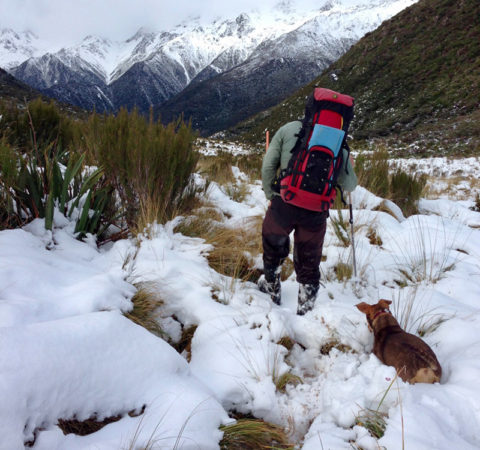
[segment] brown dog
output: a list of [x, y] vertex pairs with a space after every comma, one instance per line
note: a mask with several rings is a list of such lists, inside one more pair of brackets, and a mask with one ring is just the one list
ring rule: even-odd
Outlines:
[[418, 382], [429, 383], [439, 382], [441, 377], [442, 369], [432, 349], [418, 337], [402, 330], [397, 321], [389, 311], [389, 305], [393, 302], [383, 299], [373, 306], [363, 302], [355, 306], [366, 315], [369, 328], [374, 334], [374, 345], [373, 352], [384, 364], [395, 367], [399, 376], [405, 381], [413, 384]]

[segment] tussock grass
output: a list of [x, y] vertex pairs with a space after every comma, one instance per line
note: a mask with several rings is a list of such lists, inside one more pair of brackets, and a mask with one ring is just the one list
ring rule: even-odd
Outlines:
[[369, 432], [374, 438], [379, 439], [384, 435], [386, 428], [386, 422], [387, 414], [383, 412], [367, 408], [362, 410], [362, 413], [356, 417], [356, 425], [366, 428]]
[[253, 267], [253, 258], [262, 252], [261, 235], [261, 228], [262, 218], [258, 216], [246, 220], [241, 223], [238, 228], [218, 227], [205, 237], [207, 243], [211, 244], [214, 248], [209, 253], [207, 258], [211, 267], [219, 273], [245, 281], [247, 280], [254, 281], [258, 279], [259, 275], [258, 271]]
[[[391, 200], [398, 205], [406, 217], [418, 213], [418, 201], [426, 186], [427, 178], [425, 175], [418, 175], [415, 173], [408, 173], [399, 168], [395, 168], [391, 169], [389, 163], [389, 153], [385, 146], [377, 146], [372, 152], [360, 154], [356, 160], [355, 169], [360, 185], [380, 197]], [[414, 168], [409, 169], [414, 171]]]
[[453, 316], [435, 312], [435, 308], [428, 308], [428, 300], [418, 295], [418, 286], [411, 286], [397, 291], [393, 291], [392, 300], [392, 313], [397, 320], [402, 329], [413, 334], [417, 334], [422, 337], [428, 335], [434, 331], [444, 322], [450, 319]]
[[197, 171], [211, 181], [215, 181], [220, 185], [224, 185], [235, 182], [235, 178], [233, 174], [232, 167], [234, 160], [234, 156], [230, 153], [221, 151], [215, 156], [201, 156], [197, 164]]
[[256, 152], [248, 155], [241, 155], [237, 157], [235, 162], [239, 169], [248, 176], [250, 180], [257, 180], [261, 179], [261, 172], [262, 162], [264, 154], [262, 153]]
[[276, 385], [276, 390], [283, 393], [286, 392], [287, 385], [291, 385], [295, 386], [299, 384], [303, 384], [303, 382], [302, 378], [290, 372], [286, 372], [280, 376], [276, 379], [274, 379], [275, 387]]
[[153, 283], [142, 282], [136, 285], [137, 291], [131, 300], [134, 306], [132, 311], [124, 314], [128, 319], [141, 326], [157, 336], [164, 338], [165, 334], [156, 320], [156, 311], [163, 303], [163, 301], [159, 294], [155, 284]]
[[379, 246], [383, 246], [383, 242], [381, 238], [373, 227], [369, 227], [367, 231], [367, 237], [371, 245]]
[[279, 345], [281, 345], [290, 351], [293, 347], [295, 345], [295, 341], [290, 337], [288, 336], [284, 336], [276, 343]]
[[354, 352], [354, 351], [350, 346], [343, 344], [337, 339], [332, 339], [321, 346], [320, 353], [323, 355], [328, 355], [331, 351], [334, 348], [343, 353], [345, 353]]
[[390, 199], [400, 207], [405, 216], [409, 216], [418, 213], [418, 208], [417, 203], [426, 185], [427, 177], [424, 175], [417, 176], [416, 174], [411, 175], [398, 168], [391, 176], [390, 181]]
[[344, 282], [352, 278], [353, 274], [353, 269], [351, 264], [349, 264], [342, 262], [338, 262], [334, 268], [334, 272], [338, 281]]
[[385, 399], [393, 384], [398, 378], [398, 374], [397, 373], [390, 383], [388, 387], [382, 397], [376, 409], [365, 408], [361, 410], [359, 416], [358, 414], [355, 420], [356, 424], [363, 427], [367, 429], [372, 436], [379, 439], [384, 435], [386, 428], [386, 422], [387, 414], [380, 411], [380, 410]]
[[449, 237], [446, 230], [445, 225], [433, 231], [429, 228], [426, 228], [419, 219], [415, 221], [415, 226], [411, 229], [408, 241], [410, 243], [409, 248], [404, 248], [404, 244], [395, 241], [395, 236], [390, 237], [397, 251], [399, 256], [394, 256], [397, 263], [397, 272], [401, 277], [397, 284], [402, 286], [412, 284], [418, 284], [425, 281], [434, 284], [445, 277], [446, 272], [452, 270], [455, 266], [456, 259], [451, 256], [452, 248], [455, 248], [456, 235]]
[[214, 233], [221, 224], [224, 219], [224, 216], [222, 212], [212, 204], [211, 204], [201, 199], [199, 207], [193, 210], [193, 214], [186, 217], [175, 227], [174, 231], [190, 237], [197, 237], [206, 239], [206, 238]]
[[359, 184], [375, 194], [383, 198], [387, 198], [389, 191], [389, 185], [388, 181], [389, 171], [389, 166], [388, 162], [389, 154], [386, 147], [380, 146], [368, 155], [364, 154], [358, 155], [355, 162], [355, 172], [357, 176]]
[[241, 182], [235, 183], [229, 183], [223, 186], [223, 190], [226, 195], [232, 200], [238, 203], [244, 202], [250, 192], [248, 184]]
[[294, 446], [290, 442], [284, 430], [280, 427], [263, 421], [259, 419], [239, 419], [236, 423], [229, 425], [221, 426], [220, 429], [225, 434], [220, 442], [220, 448], [223, 450], [246, 450], [279, 449], [289, 449], [293, 450]]

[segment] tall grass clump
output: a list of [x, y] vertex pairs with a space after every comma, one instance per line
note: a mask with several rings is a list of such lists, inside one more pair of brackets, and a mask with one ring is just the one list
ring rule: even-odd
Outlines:
[[254, 267], [253, 261], [256, 256], [261, 253], [261, 217], [257, 216], [245, 220], [238, 228], [232, 228], [220, 226], [214, 228], [204, 237], [207, 243], [213, 246], [207, 257], [210, 266], [217, 272], [227, 276], [239, 279], [243, 281], [257, 281], [259, 274]]
[[163, 300], [159, 295], [157, 286], [154, 283], [142, 282], [136, 285], [137, 291], [134, 295], [131, 300], [133, 304], [133, 309], [124, 315], [135, 323], [143, 327], [158, 337], [166, 338], [166, 334], [162, 330], [156, 318], [156, 310], [163, 304]]
[[427, 177], [424, 175], [417, 176], [416, 174], [411, 175], [398, 168], [390, 177], [390, 199], [400, 207], [405, 216], [410, 216], [418, 213], [417, 203], [426, 185]]
[[387, 198], [389, 191], [389, 175], [388, 152], [386, 148], [380, 148], [368, 155], [361, 154], [356, 158], [355, 165], [355, 172], [358, 178], [358, 183], [373, 193], [383, 198]]
[[220, 444], [220, 449], [225, 450], [246, 450], [279, 449], [293, 449], [294, 447], [289, 441], [287, 436], [284, 430], [278, 426], [256, 419], [239, 419], [236, 423], [219, 427], [224, 434]]
[[198, 160], [198, 155], [193, 150], [192, 146], [195, 136], [190, 126], [181, 121], [176, 121], [164, 126], [161, 122], [141, 116], [137, 111], [129, 112], [124, 108], [115, 116], [111, 115], [102, 118], [95, 114], [90, 117], [86, 126], [85, 143], [94, 160], [103, 167], [105, 175], [117, 192], [126, 223], [130, 229], [141, 228], [142, 223], [147, 223], [154, 220], [163, 223], [175, 215], [181, 206], [187, 188], [191, 187], [192, 175]]
[[436, 228], [429, 227], [416, 215], [412, 220], [412, 225], [404, 239], [398, 240], [395, 235], [391, 235], [390, 240], [392, 247], [396, 253], [394, 257], [396, 264], [396, 270], [402, 279], [395, 281], [402, 287], [409, 285], [416, 285], [425, 282], [434, 284], [446, 276], [447, 272], [453, 269], [458, 261], [458, 254], [452, 250], [459, 243], [458, 229], [454, 231], [448, 230], [444, 222], [440, 220]]
[[418, 201], [426, 185], [427, 180], [426, 176], [422, 175], [410, 174], [399, 168], [391, 170], [388, 159], [388, 152], [385, 147], [380, 147], [368, 155], [362, 154], [357, 157], [355, 167], [355, 171], [358, 177], [359, 184], [376, 195], [383, 198], [390, 199], [400, 207], [404, 215], [407, 217], [418, 213]]

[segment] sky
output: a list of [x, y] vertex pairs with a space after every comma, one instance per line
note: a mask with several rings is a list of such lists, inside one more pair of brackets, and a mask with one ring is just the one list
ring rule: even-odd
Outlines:
[[[30, 30], [44, 39], [54, 42], [58, 40], [76, 42], [89, 34], [100, 35], [115, 40], [126, 39], [131, 36], [142, 26], [156, 31], [170, 28], [185, 19], [201, 15], [210, 18], [216, 16], [233, 15], [253, 8], [258, 6], [258, 0], [238, 0], [234, 2], [230, 2], [223, 0], [204, 0], [200, 2], [189, 0], [175, 0], [175, 2], [164, 0], [13, 0], [0, 0], [0, 28], [12, 28], [16, 31]], [[278, 2], [278, 0], [262, 0], [261, 7], [267, 8]]]

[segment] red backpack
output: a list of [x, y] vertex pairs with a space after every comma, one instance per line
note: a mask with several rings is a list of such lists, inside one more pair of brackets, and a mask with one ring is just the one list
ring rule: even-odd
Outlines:
[[282, 199], [287, 203], [306, 209], [316, 211], [327, 211], [335, 201], [338, 175], [343, 163], [343, 148], [349, 149], [346, 140], [349, 125], [353, 117], [354, 98], [326, 89], [317, 87], [307, 103], [305, 117], [295, 145], [291, 151], [292, 155], [286, 170], [282, 171], [279, 178], [280, 192]]

